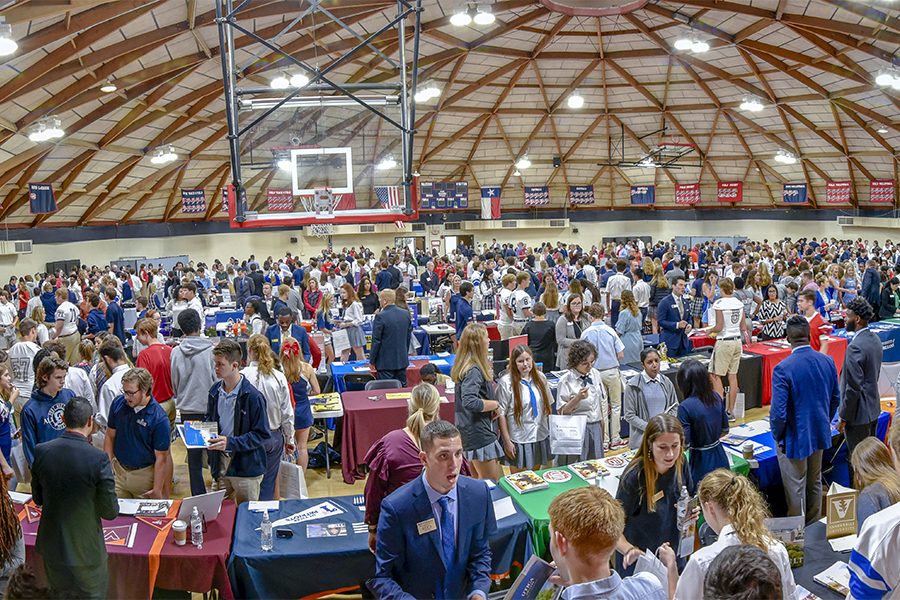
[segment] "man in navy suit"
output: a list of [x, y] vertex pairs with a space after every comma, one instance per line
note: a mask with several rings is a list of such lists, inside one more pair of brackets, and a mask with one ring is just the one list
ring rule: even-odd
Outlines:
[[690, 317], [689, 299], [684, 296], [685, 288], [685, 277], [676, 277], [672, 285], [672, 294], [665, 297], [659, 302], [657, 309], [657, 319], [660, 329], [659, 337], [660, 343], [665, 343], [668, 357], [675, 357], [683, 356], [692, 350], [692, 345], [687, 334], [691, 331], [691, 326], [688, 321]]
[[420, 437], [421, 448], [420, 457], [425, 467], [423, 475], [406, 484], [387, 497], [382, 504], [377, 530], [376, 557], [376, 574], [367, 584], [377, 598], [405, 600], [419, 598], [487, 600], [490, 583], [491, 553], [488, 539], [496, 527], [490, 492], [483, 482], [460, 475], [463, 453], [460, 432], [453, 424], [439, 420], [426, 425]]
[[310, 341], [306, 330], [293, 322], [293, 312], [285, 305], [278, 309], [277, 322], [267, 328], [266, 335], [273, 352], [277, 357], [280, 352], [282, 340], [286, 337], [291, 337], [298, 340], [305, 362], [311, 362], [311, 354]]
[[832, 447], [831, 423], [840, 403], [838, 378], [834, 360], [830, 356], [814, 351], [810, 345], [810, 326], [803, 316], [793, 316], [787, 320], [786, 337], [792, 348], [791, 354], [775, 367], [773, 374], [773, 385], [770, 415], [771, 432], [776, 445], [777, 458], [782, 477], [789, 516], [805, 515], [806, 525], [820, 519], [822, 499], [821, 472], [823, 451]]
[[412, 324], [409, 312], [402, 309], [395, 304], [396, 295], [394, 290], [386, 289], [379, 292], [380, 311], [376, 316], [373, 323], [372, 345], [370, 355], [370, 362], [375, 367], [378, 379], [396, 379], [405, 387], [407, 383], [406, 370], [409, 365], [408, 350], [412, 334]]

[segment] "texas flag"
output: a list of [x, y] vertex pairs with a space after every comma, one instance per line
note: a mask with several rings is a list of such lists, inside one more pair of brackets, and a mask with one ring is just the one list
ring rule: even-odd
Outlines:
[[485, 220], [498, 219], [501, 217], [501, 187], [481, 187], [481, 218]]

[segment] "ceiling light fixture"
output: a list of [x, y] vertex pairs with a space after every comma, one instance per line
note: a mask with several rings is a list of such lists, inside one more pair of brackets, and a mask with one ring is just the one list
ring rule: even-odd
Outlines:
[[441, 95], [441, 90], [433, 80], [429, 80], [425, 85], [418, 89], [414, 97], [415, 102], [419, 103], [426, 102], [432, 99], [437, 98]]
[[474, 23], [483, 26], [490, 25], [495, 22], [495, 17], [491, 11], [490, 7], [486, 5], [476, 5], [476, 12], [473, 18]]
[[280, 75], [272, 79], [270, 83], [270, 88], [274, 90], [279, 90], [286, 89], [290, 86], [290, 82], [288, 78], [284, 75]]
[[290, 87], [299, 88], [306, 86], [310, 80], [305, 74], [299, 73], [291, 76], [289, 82]]
[[655, 169], [658, 166], [652, 158], [648, 156], [641, 160], [638, 164], [638, 167]]
[[763, 110], [764, 106], [760, 99], [755, 96], [748, 96], [743, 98], [742, 102], [740, 105], [740, 110], [748, 112], [759, 112]]
[[61, 138], [66, 134], [62, 128], [60, 119], [54, 116], [50, 116], [39, 120], [33, 125], [28, 135], [30, 141], [38, 143], [55, 139]]
[[697, 40], [692, 41], [691, 51], [694, 53], [704, 53], [709, 51], [710, 47], [709, 43], [703, 40]]
[[775, 161], [787, 165], [794, 165], [797, 161], [797, 157], [793, 153], [782, 150], [779, 150], [774, 157]]
[[889, 129], [885, 126], [881, 126], [875, 131], [880, 134], [885, 134], [889, 133]]
[[117, 85], [110, 80], [106, 80], [99, 88], [101, 92], [107, 93], [111, 93], [117, 91]]
[[710, 44], [704, 40], [696, 37], [692, 34], [689, 36], [677, 38], [673, 45], [676, 50], [683, 51], [689, 51], [693, 53], [704, 53], [710, 50]]
[[4, 17], [0, 17], [0, 56], [8, 56], [16, 52], [18, 48], [18, 43], [12, 38], [12, 28], [10, 24], [5, 23]]
[[283, 157], [276, 159], [276, 167], [280, 170], [286, 172], [291, 172], [293, 165], [292, 161], [289, 158]]
[[575, 109], [579, 109], [583, 107], [585, 103], [585, 98], [581, 95], [580, 90], [576, 90], [567, 98], [567, 104], [570, 108]]
[[450, 17], [450, 23], [455, 26], [460, 27], [469, 26], [472, 22], [472, 18], [467, 9], [462, 9], [455, 13]]
[[875, 83], [880, 86], [885, 87], [892, 86], [894, 82], [897, 77], [893, 69], [887, 70], [886, 69], [878, 72], [875, 78]]
[[389, 170], [394, 168], [398, 165], [396, 161], [392, 155], [387, 155], [389, 156], [384, 157], [380, 162], [376, 164], [376, 170]]
[[528, 154], [524, 154], [523, 156], [516, 161], [515, 165], [518, 170], [524, 170], [529, 168], [532, 164], [527, 155]]
[[173, 146], [169, 145], [156, 148], [151, 157], [151, 164], [160, 165], [178, 160], [178, 156]]

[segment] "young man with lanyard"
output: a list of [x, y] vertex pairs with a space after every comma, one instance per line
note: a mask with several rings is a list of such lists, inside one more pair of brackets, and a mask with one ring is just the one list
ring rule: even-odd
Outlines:
[[104, 445], [104, 450], [110, 459], [116, 480], [116, 495], [120, 498], [148, 498], [159, 499], [168, 497], [168, 482], [171, 482], [173, 466], [170, 449], [171, 432], [167, 415], [160, 405], [151, 397], [152, 378], [149, 372], [142, 368], [133, 368], [124, 373], [122, 380], [123, 394], [115, 399], [110, 409]]
[[815, 306], [816, 300], [816, 291], [804, 289], [799, 294], [797, 300], [797, 308], [800, 315], [805, 317], [809, 323], [810, 329], [810, 346], [815, 350], [827, 354], [828, 346], [828, 340], [827, 336], [831, 329], [825, 322], [821, 315]]
[[78, 325], [80, 313], [78, 307], [68, 301], [69, 294], [66, 288], [59, 288], [55, 295], [58, 305], [55, 314], [55, 329], [51, 335], [52, 339], [59, 339], [67, 349], [65, 358], [71, 365], [78, 361], [78, 350], [81, 339], [78, 329]]
[[213, 385], [209, 392], [205, 420], [218, 423], [218, 436], [210, 441], [208, 448], [213, 472], [220, 474], [227, 496], [238, 504], [259, 499], [260, 487], [266, 468], [266, 453], [263, 443], [270, 435], [265, 400], [262, 394], [240, 373], [241, 349], [237, 342], [224, 338], [213, 350], [216, 376], [221, 380]]
[[531, 277], [529, 273], [525, 271], [521, 271], [515, 276], [516, 288], [512, 293], [509, 300], [509, 304], [513, 314], [512, 335], [520, 335], [526, 323], [532, 316], [531, 308], [533, 304], [532, 298], [528, 294], [527, 289], [531, 283]]

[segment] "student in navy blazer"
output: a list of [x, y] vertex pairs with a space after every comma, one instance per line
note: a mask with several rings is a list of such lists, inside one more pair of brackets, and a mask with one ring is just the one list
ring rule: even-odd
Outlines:
[[293, 313], [286, 304], [281, 307], [277, 313], [277, 322], [267, 328], [266, 333], [267, 338], [274, 354], [278, 356], [280, 352], [281, 343], [283, 338], [282, 331], [287, 333], [286, 337], [292, 337], [300, 343], [302, 353], [306, 362], [311, 362], [311, 351], [309, 338], [305, 329], [297, 324], [293, 323]]
[[379, 290], [379, 299], [381, 310], [374, 319], [370, 357], [370, 363], [376, 368], [377, 379], [396, 379], [406, 386], [406, 370], [409, 365], [408, 350], [413, 328], [409, 312], [402, 309], [395, 304], [396, 295], [393, 289]]
[[773, 372], [773, 383], [770, 417], [771, 432], [774, 440], [788, 508], [788, 516], [805, 515], [807, 525], [820, 518], [822, 499], [821, 475], [823, 451], [832, 447], [832, 435], [831, 424], [840, 403], [839, 383], [835, 364], [831, 357], [816, 351], [810, 345], [810, 330], [808, 321], [803, 316], [793, 316], [787, 320], [786, 335], [792, 349], [791, 354], [776, 366]]
[[463, 457], [461, 437], [458, 429], [450, 423], [440, 420], [427, 424], [420, 437], [421, 450], [420, 456], [425, 468], [423, 475], [399, 488], [383, 501], [377, 529], [376, 560], [376, 575], [366, 583], [378, 599], [403, 600], [427, 598], [446, 599], [487, 600], [490, 583], [491, 554], [489, 540], [496, 527], [490, 491], [484, 482], [459, 475]]
[[[685, 287], [685, 281], [683, 277], [677, 277], [672, 285], [673, 293], [660, 300], [657, 307], [657, 320], [660, 328], [659, 341], [666, 344], [667, 355], [671, 357], [683, 356], [692, 350], [692, 345], [687, 335], [691, 328], [690, 323], [690, 299], [684, 295]], [[681, 298], [681, 309], [679, 312], [678, 299]]]

